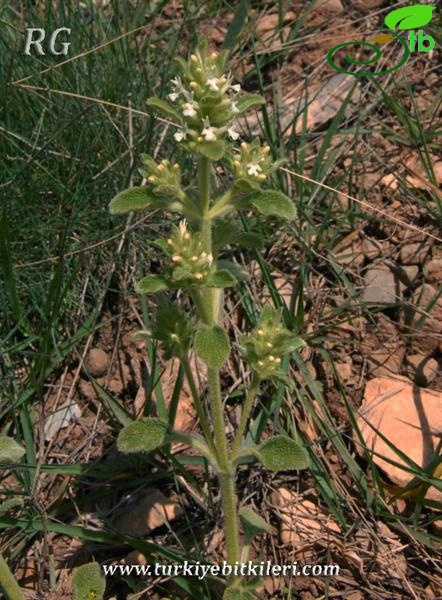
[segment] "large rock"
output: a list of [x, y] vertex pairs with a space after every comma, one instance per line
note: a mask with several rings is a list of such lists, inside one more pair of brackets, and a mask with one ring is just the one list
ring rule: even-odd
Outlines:
[[[404, 469], [409, 466], [380, 435], [420, 467], [425, 467], [433, 460], [442, 432], [442, 393], [419, 388], [404, 378], [393, 379], [378, 377], [367, 383], [357, 422], [366, 446], [373, 452], [373, 461], [387, 474], [391, 481], [400, 486], [405, 486], [413, 479], [413, 475]], [[433, 487], [429, 487], [426, 497], [442, 502], [442, 492]], [[360, 446], [358, 438], [355, 433], [355, 439], [358, 451], [362, 454], [363, 450]], [[393, 460], [398, 466], [388, 462]]]

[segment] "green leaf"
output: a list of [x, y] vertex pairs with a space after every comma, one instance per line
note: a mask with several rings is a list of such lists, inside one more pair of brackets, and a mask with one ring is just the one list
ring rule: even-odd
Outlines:
[[99, 564], [95, 562], [83, 565], [76, 569], [74, 573], [72, 582], [73, 588], [73, 600], [101, 600], [104, 595], [106, 585], [106, 581]]
[[230, 587], [224, 591], [223, 600], [254, 600], [254, 595], [250, 592], [242, 589]]
[[155, 109], [161, 112], [167, 116], [171, 116], [179, 123], [183, 122], [182, 121], [181, 115], [167, 102], [161, 99], [152, 97], [146, 100], [147, 106]]
[[222, 288], [232, 287], [236, 285], [237, 279], [233, 276], [229, 270], [225, 269], [221, 269], [212, 274], [208, 280], [206, 285], [209, 287]]
[[256, 232], [239, 232], [231, 243], [243, 247], [253, 249], [261, 249], [264, 245], [264, 237]]
[[111, 214], [117, 214], [126, 213], [131, 211], [149, 208], [159, 202], [152, 192], [146, 188], [138, 186], [139, 187], [133, 187], [125, 190], [116, 195], [111, 201], [109, 206]]
[[437, 7], [418, 4], [418, 5], [407, 6], [391, 11], [385, 18], [385, 23], [389, 29], [393, 30], [398, 26], [398, 30], [404, 30], [420, 28], [427, 24], [431, 21], [433, 10]]
[[128, 425], [121, 430], [118, 436], [117, 443], [118, 449], [122, 452], [126, 453], [145, 452], [150, 452], [160, 447], [166, 443], [166, 437], [170, 429], [168, 423], [156, 417], [151, 417], [136, 421]]
[[240, 507], [238, 514], [246, 535], [250, 540], [257, 534], [270, 531], [271, 527], [262, 517], [249, 507]]
[[296, 442], [287, 436], [283, 435], [279, 435], [265, 441], [255, 450], [255, 454], [263, 465], [270, 470], [275, 471], [296, 470], [308, 467], [308, 455], [305, 449]]
[[217, 264], [223, 270], [228, 270], [234, 278], [238, 281], [244, 281], [248, 280], [249, 276], [246, 270], [239, 265], [230, 261], [224, 259], [220, 259]]
[[18, 508], [22, 508], [24, 505], [24, 499], [20, 497], [16, 497], [14, 498], [9, 498], [3, 502], [0, 506], [0, 516], [6, 515], [9, 512], [13, 510]]
[[148, 294], [150, 293], [154, 293], [165, 290], [169, 288], [169, 284], [167, 280], [163, 276], [159, 275], [152, 274], [145, 277], [139, 282], [137, 286], [139, 293], [144, 293]]
[[240, 97], [236, 104], [240, 114], [245, 112], [252, 108], [260, 106], [264, 104], [266, 100], [262, 96], [255, 94], [251, 94]]
[[261, 190], [253, 193], [246, 198], [260, 213], [266, 216], [276, 216], [288, 219], [293, 219], [296, 215], [295, 207], [292, 201], [284, 194], [278, 191], [272, 190]]
[[241, 0], [236, 10], [233, 18], [228, 28], [227, 33], [225, 39], [223, 43], [223, 48], [232, 49], [236, 44], [243, 27], [246, 20], [247, 15], [248, 11], [248, 0]]
[[4, 435], [0, 435], [0, 463], [18, 463], [25, 453], [25, 449], [17, 443], [14, 439]]
[[203, 142], [197, 145], [197, 150], [204, 156], [212, 160], [218, 160], [222, 158], [226, 150], [226, 146], [225, 142], [221, 140], [211, 141]]
[[216, 368], [220, 368], [226, 361], [230, 351], [230, 340], [225, 330], [217, 325], [212, 326], [204, 325], [197, 331], [195, 338], [195, 349], [197, 354], [209, 367]]

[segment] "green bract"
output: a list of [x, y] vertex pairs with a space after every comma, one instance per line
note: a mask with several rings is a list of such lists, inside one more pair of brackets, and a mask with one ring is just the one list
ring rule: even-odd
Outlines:
[[139, 170], [142, 175], [147, 178], [148, 182], [152, 185], [152, 191], [157, 196], [176, 197], [181, 198], [184, 194], [180, 184], [181, 177], [180, 168], [177, 163], [171, 164], [169, 160], [164, 159], [158, 164], [149, 155], [142, 155], [143, 165]]
[[212, 254], [207, 252], [203, 248], [203, 241], [200, 233], [194, 233], [190, 231], [185, 220], [182, 220], [178, 227], [174, 227], [171, 237], [166, 242], [160, 241], [159, 244], [168, 255], [170, 260], [168, 267], [169, 272], [168, 277], [172, 283], [179, 283], [181, 287], [190, 286], [200, 286], [206, 284], [207, 282], [216, 271]]
[[209, 367], [216, 368], [220, 368], [226, 361], [230, 351], [230, 342], [227, 334], [224, 329], [218, 326], [213, 326], [203, 325], [197, 332], [195, 338], [195, 347], [197, 354]]
[[167, 360], [173, 357], [184, 357], [190, 348], [194, 331], [196, 320], [183, 312], [179, 307], [169, 302], [163, 301], [160, 305], [157, 311], [155, 324], [152, 333], [152, 337], [162, 343], [163, 354], [165, 359]]

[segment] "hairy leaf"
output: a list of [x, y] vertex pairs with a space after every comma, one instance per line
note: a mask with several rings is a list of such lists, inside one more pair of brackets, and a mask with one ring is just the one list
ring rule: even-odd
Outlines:
[[148, 294], [150, 293], [154, 293], [168, 289], [169, 285], [167, 281], [163, 276], [153, 274], [145, 277], [139, 282], [137, 287], [139, 292]]
[[101, 600], [104, 595], [106, 585], [106, 581], [99, 564], [95, 562], [92, 562], [81, 566], [75, 570], [72, 581], [73, 591], [73, 600]]
[[242, 97], [237, 101], [237, 107], [239, 111], [239, 114], [243, 113], [249, 110], [249, 109], [263, 105], [265, 103], [265, 99], [261, 96], [256, 94], [250, 94]]
[[211, 275], [207, 282], [207, 287], [224, 288], [236, 286], [237, 280], [228, 269], [222, 269], [217, 271]]
[[237, 264], [230, 261], [221, 258], [218, 262], [218, 266], [223, 270], [228, 270], [237, 281], [246, 281], [249, 277], [247, 271]]
[[125, 213], [136, 210], [140, 210], [152, 207], [156, 204], [157, 200], [153, 193], [149, 190], [147, 188], [138, 186], [139, 187], [133, 187], [125, 190], [116, 195], [111, 201], [109, 207], [111, 214], [118, 214]]
[[135, 421], [122, 429], [119, 434], [117, 441], [117, 445], [119, 450], [125, 453], [144, 452], [150, 452], [166, 443], [166, 437], [169, 430], [169, 425], [164, 421], [155, 417], [151, 417]]
[[264, 245], [264, 237], [256, 232], [247, 232], [239, 232], [231, 243], [243, 247], [253, 249], [261, 249]]
[[226, 144], [221, 140], [216, 141], [209, 141], [198, 144], [197, 148], [200, 153], [204, 156], [212, 160], [218, 160], [222, 158], [226, 150]]
[[269, 532], [271, 529], [270, 525], [258, 514], [250, 507], [240, 507], [238, 514], [243, 527], [246, 534], [250, 538], [257, 534], [265, 532]]
[[276, 216], [288, 219], [293, 219], [296, 215], [295, 207], [292, 201], [284, 194], [278, 191], [272, 190], [261, 190], [253, 193], [247, 197], [248, 202], [252, 204], [260, 213], [266, 216]]
[[230, 351], [230, 343], [228, 335], [224, 329], [217, 325], [212, 326], [204, 325], [197, 331], [195, 338], [195, 349], [197, 354], [209, 367], [216, 368], [220, 368], [226, 360]]
[[7, 436], [1, 435], [0, 438], [0, 463], [18, 463], [25, 453], [25, 449], [17, 443], [14, 439]]
[[305, 449], [296, 442], [287, 436], [283, 435], [279, 435], [263, 442], [257, 449], [255, 453], [258, 458], [263, 465], [270, 470], [275, 471], [294, 470], [303, 469], [308, 466], [308, 455]]
[[183, 122], [182, 121], [181, 115], [167, 102], [161, 99], [152, 97], [146, 100], [147, 106], [155, 109], [161, 112], [167, 116], [171, 116], [179, 123]]

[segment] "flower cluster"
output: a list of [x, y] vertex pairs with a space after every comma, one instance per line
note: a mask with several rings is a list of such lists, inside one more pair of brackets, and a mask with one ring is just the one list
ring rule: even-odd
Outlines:
[[227, 138], [233, 141], [239, 139], [239, 134], [233, 126], [233, 122], [239, 112], [238, 101], [241, 88], [239, 84], [234, 84], [230, 73], [224, 75], [223, 70], [226, 58], [226, 53], [210, 53], [204, 47], [191, 55], [190, 60], [186, 62], [179, 60], [182, 75], [171, 80], [172, 90], [167, 96], [180, 116], [183, 126], [174, 136], [177, 141], [188, 141], [191, 148], [197, 148], [198, 144], [218, 141]]
[[270, 156], [270, 148], [268, 145], [262, 146], [257, 138], [250, 143], [242, 142], [239, 152], [233, 155], [233, 169], [238, 180], [246, 182], [253, 187], [259, 187], [262, 182], [266, 180], [268, 176], [273, 170], [272, 160]]
[[262, 379], [274, 379], [285, 380], [285, 375], [281, 368], [281, 360], [283, 355], [291, 352], [305, 345], [304, 341], [300, 338], [294, 336], [292, 332], [282, 326], [281, 319], [281, 309], [275, 309], [265, 306], [262, 311], [259, 323], [250, 336], [241, 336], [239, 339], [240, 350], [245, 361], [248, 362], [255, 374]]
[[177, 305], [163, 300], [157, 311], [155, 324], [151, 333], [151, 337], [161, 342], [164, 359], [168, 360], [173, 357], [179, 357], [187, 354], [192, 341], [195, 325], [195, 318], [191, 317], [183, 312]]
[[187, 282], [191, 284], [200, 286], [205, 284], [213, 274], [216, 269], [213, 260], [213, 255], [203, 251], [203, 242], [199, 233], [193, 233], [189, 231], [186, 221], [182, 220], [174, 230], [170, 238], [164, 244], [164, 239], [158, 242], [166, 253], [169, 255], [171, 262], [171, 273], [170, 278], [174, 283], [179, 282]]
[[171, 164], [169, 160], [165, 159], [158, 164], [154, 159], [143, 153], [142, 158], [143, 165], [139, 170], [141, 175], [146, 178], [151, 185], [154, 193], [161, 196], [181, 197], [183, 194], [180, 181], [181, 177], [180, 165], [176, 164]]

